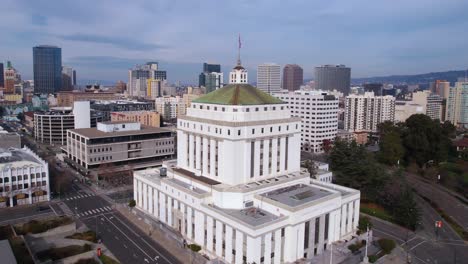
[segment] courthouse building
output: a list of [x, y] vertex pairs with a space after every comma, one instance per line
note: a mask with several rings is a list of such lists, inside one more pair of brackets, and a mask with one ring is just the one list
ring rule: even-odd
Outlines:
[[149, 169], [134, 172], [134, 197], [137, 209], [145, 213], [148, 217], [161, 222], [182, 234], [188, 242], [200, 245], [203, 253], [214, 259], [220, 259], [227, 263], [286, 263], [320, 254], [329, 247], [332, 242], [351, 237], [358, 226], [360, 191], [312, 179], [307, 171], [300, 168], [301, 128], [301, 118], [292, 117], [287, 103], [247, 84], [244, 79], [247, 75], [239, 60], [238, 64], [230, 74], [232, 83], [193, 101], [185, 116], [178, 117], [177, 146], [178, 160], [165, 162], [162, 169]]

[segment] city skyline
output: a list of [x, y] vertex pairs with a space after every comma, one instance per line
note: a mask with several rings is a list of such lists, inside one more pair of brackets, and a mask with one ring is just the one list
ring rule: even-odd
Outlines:
[[[234, 66], [237, 33], [241, 34], [243, 40], [242, 55], [248, 58], [243, 64], [253, 75], [257, 65], [272, 61], [283, 66], [293, 62], [303, 67], [305, 79], [313, 77], [313, 67], [324, 64], [347, 64], [354, 70], [352, 78], [398, 74], [410, 74], [466, 68], [467, 55], [457, 51], [468, 45], [468, 40], [463, 32], [468, 20], [462, 13], [468, 6], [466, 2], [433, 0], [389, 3], [335, 1], [331, 3], [289, 3], [285, 5], [280, 2], [249, 1], [231, 2], [221, 6], [186, 2], [144, 2], [139, 4], [123, 2], [102, 3], [56, 3], [55, 9], [50, 9], [40, 1], [30, 2], [6, 1], [9, 12], [0, 19], [4, 35], [9, 37], [0, 46], [0, 61], [11, 60], [26, 78], [32, 79], [32, 46], [45, 44], [60, 46], [63, 51], [63, 64], [76, 68], [80, 75], [80, 79], [117, 81], [126, 79], [127, 70], [135, 65], [155, 60], [168, 71], [168, 79], [172, 82], [179, 81], [196, 84], [201, 62], [219, 62], [225, 71]], [[277, 9], [279, 4], [285, 13], [295, 11], [294, 15], [272, 15], [271, 11]], [[195, 12], [216, 6], [218, 12]], [[157, 23], [157, 27], [147, 27], [148, 22]], [[119, 16], [132, 19], [107, 19]], [[74, 10], [72, 15], [65, 10]], [[212, 30], [201, 30], [208, 27]], [[439, 12], [429, 12], [435, 9]]]

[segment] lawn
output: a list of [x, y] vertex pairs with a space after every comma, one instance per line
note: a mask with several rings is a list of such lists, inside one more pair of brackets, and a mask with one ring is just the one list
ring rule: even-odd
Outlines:
[[382, 207], [374, 203], [365, 203], [361, 202], [360, 207], [360, 211], [363, 213], [379, 218], [386, 221], [394, 222], [394, 220], [392, 216]]
[[119, 262], [108, 256], [103, 254], [104, 255], [101, 255], [100, 259], [103, 264], [120, 264]]
[[97, 237], [95, 232], [93, 231], [85, 231], [87, 232], [79, 233], [75, 233], [72, 235], [66, 237], [66, 238], [75, 239], [84, 240], [89, 241], [95, 243], [97, 242]]
[[35, 234], [44, 232], [50, 229], [69, 224], [73, 222], [73, 220], [67, 217], [59, 217], [54, 219], [46, 220], [42, 221], [32, 220], [29, 222], [21, 225], [15, 226], [14, 225], [15, 230], [18, 235], [24, 235], [28, 233], [32, 233]]
[[36, 255], [39, 260], [43, 262], [50, 260], [54, 261], [72, 256], [86, 252], [91, 250], [91, 246], [88, 244], [86, 244], [82, 246], [78, 245], [74, 245], [58, 248], [52, 248], [42, 251], [38, 252]]

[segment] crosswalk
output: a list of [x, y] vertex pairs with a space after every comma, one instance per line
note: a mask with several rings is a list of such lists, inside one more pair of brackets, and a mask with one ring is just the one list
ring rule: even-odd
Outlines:
[[64, 200], [68, 201], [78, 199], [94, 196], [96, 195], [92, 194], [89, 194], [85, 193], [83, 194], [79, 194], [69, 197], [65, 198]]
[[108, 206], [103, 206], [105, 207], [97, 208], [96, 208], [82, 212], [76, 215], [79, 217], [87, 217], [96, 215], [112, 211], [112, 208]]

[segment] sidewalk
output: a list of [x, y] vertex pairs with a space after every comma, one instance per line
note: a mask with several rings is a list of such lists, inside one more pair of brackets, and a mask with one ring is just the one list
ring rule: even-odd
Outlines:
[[138, 227], [145, 233], [150, 235], [151, 238], [163, 247], [170, 253], [174, 256], [182, 263], [204, 264], [208, 262], [208, 260], [201, 256], [201, 255], [183, 247], [182, 243], [178, 240], [174, 239], [170, 234], [164, 232], [158, 227], [154, 228], [143, 218], [136, 215], [125, 205], [116, 204], [115, 209], [119, 211], [121, 214]]

